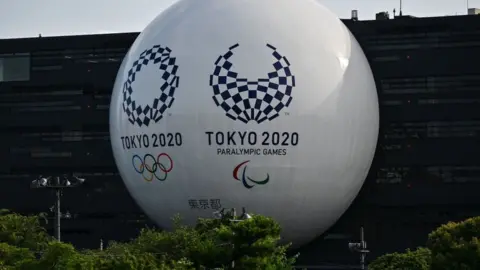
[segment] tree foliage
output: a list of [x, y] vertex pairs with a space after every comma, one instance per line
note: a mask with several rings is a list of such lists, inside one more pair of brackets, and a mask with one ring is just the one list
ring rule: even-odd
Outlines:
[[6, 243], [0, 243], [0, 270], [21, 269], [22, 266], [31, 265], [35, 262], [35, 257], [33, 252], [26, 248], [17, 247], [10, 245]]
[[200, 219], [195, 227], [183, 226], [179, 217], [174, 218], [174, 230], [170, 232], [151, 229], [144, 229], [136, 239], [126, 243], [111, 243], [106, 250], [94, 250], [78, 251], [70, 244], [53, 241], [39, 224], [38, 217], [28, 217], [4, 212], [0, 217], [0, 270], [39, 270], [48, 269], [97, 270], [170, 270], [217, 269], [230, 269], [234, 264], [236, 269], [291, 269], [296, 258], [288, 258], [286, 254], [287, 246], [278, 245], [280, 227], [273, 219], [256, 215], [249, 219], [238, 222], [232, 221], [233, 216], [222, 219]]
[[39, 216], [27, 216], [11, 213], [5, 210], [0, 210], [0, 243], [6, 243], [13, 246], [29, 249], [33, 251], [40, 251], [46, 248], [47, 245], [51, 238], [46, 232], [46, 231], [41, 225]]
[[405, 253], [393, 253], [384, 255], [378, 258], [368, 266], [370, 270], [401, 270], [399, 269], [408, 270], [430, 270], [430, 263], [431, 253], [429, 249], [425, 248], [419, 248], [413, 251], [407, 249]]
[[414, 251], [407, 250], [405, 253], [394, 253], [385, 255], [378, 258], [369, 265], [369, 269], [377, 270], [382, 269], [386, 270], [393, 269], [415, 270], [419, 269], [432, 270], [476, 270], [480, 269], [480, 217], [474, 217], [461, 222], [450, 222], [439, 227], [429, 234], [426, 248], [420, 248]]
[[[286, 252], [287, 246], [278, 245], [280, 227], [273, 219], [255, 215], [250, 219], [239, 222], [232, 222], [227, 218], [222, 220], [214, 219], [200, 219], [195, 227], [182, 226], [178, 217], [174, 219], [175, 227], [174, 232], [169, 232], [154, 230], [142, 230], [138, 238], [127, 244], [114, 244], [105, 252], [109, 254], [121, 254], [127, 251], [137, 254], [155, 254], [157, 260], [173, 267], [180, 267], [179, 269], [202, 269], [229, 269], [233, 263], [237, 269], [291, 269], [295, 258], [287, 258]], [[189, 262], [180, 266], [178, 262]]]
[[432, 252], [432, 270], [441, 270], [445, 269], [454, 270], [460, 270], [480, 269], [480, 217], [474, 217], [458, 223], [450, 222], [441, 226], [431, 233], [429, 234], [427, 246]]

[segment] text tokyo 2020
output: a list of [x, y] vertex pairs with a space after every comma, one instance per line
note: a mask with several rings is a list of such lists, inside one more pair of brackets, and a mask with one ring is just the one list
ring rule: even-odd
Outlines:
[[[232, 131], [222, 132], [206, 131], [206, 144], [210, 146], [217, 146], [217, 155], [274, 155], [281, 156], [287, 154], [287, 148], [297, 146], [299, 142], [299, 134], [296, 132], [276, 132]], [[121, 138], [123, 149], [133, 149], [167, 147], [175, 147], [182, 146], [183, 142], [183, 137], [181, 133], [176, 132], [174, 133], [164, 133], [142, 134], [123, 136]]]
[[182, 134], [177, 132], [178, 133], [154, 133], [149, 135], [145, 134], [139, 134], [135, 135], [123, 136], [121, 138], [123, 149], [134, 149], [147, 148], [170, 147], [181, 146], [183, 143], [183, 139]]
[[206, 131], [208, 146], [217, 146], [216, 153], [218, 155], [246, 155], [251, 156], [255, 155], [276, 156], [282, 156], [287, 155], [287, 148], [297, 146], [299, 142], [299, 136], [297, 132], [274, 132], [234, 131], [220, 132]]

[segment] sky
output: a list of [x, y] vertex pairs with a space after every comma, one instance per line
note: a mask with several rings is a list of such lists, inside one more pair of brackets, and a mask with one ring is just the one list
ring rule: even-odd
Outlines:
[[[36, 37], [40, 34], [47, 36], [131, 32], [139, 32], [164, 9], [177, 0], [32, 0], [0, 0], [0, 38]], [[467, 11], [467, 6], [480, 8], [480, 0], [403, 0], [403, 14], [424, 17], [452, 15], [464, 15]], [[399, 11], [400, 0], [317, 0], [329, 8], [341, 18], [350, 18], [351, 10], [357, 9], [360, 20], [374, 19], [376, 13], [382, 11], [388, 11], [392, 16], [394, 8]]]

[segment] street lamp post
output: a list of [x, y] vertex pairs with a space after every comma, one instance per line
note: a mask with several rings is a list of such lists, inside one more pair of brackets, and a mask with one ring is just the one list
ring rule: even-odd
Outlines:
[[[235, 208], [231, 208], [230, 210], [231, 218], [229, 218], [229, 221], [232, 222], [240, 222], [251, 218], [251, 217], [246, 211], [245, 207], [242, 207], [242, 214], [241, 216], [237, 218], [236, 214], [236, 210]], [[225, 213], [225, 209], [224, 208], [219, 211], [214, 212], [214, 217], [219, 219], [223, 219], [229, 215]], [[231, 268], [235, 268], [235, 260], [232, 260]], [[233, 250], [235, 249], [235, 245], [233, 242], [232, 245]], [[235, 232], [232, 233], [235, 234]]]
[[63, 176], [63, 180], [62, 182], [58, 176], [53, 178], [53, 180], [51, 176], [45, 177], [40, 176], [39, 178], [32, 181], [30, 187], [34, 189], [39, 189], [44, 188], [54, 190], [56, 199], [53, 211], [55, 214], [55, 238], [59, 241], [61, 241], [61, 220], [62, 216], [61, 209], [61, 197], [63, 193], [63, 189], [68, 188], [73, 188], [82, 185], [86, 180], [73, 175], [74, 180], [72, 181], [68, 179], [66, 175]]
[[352, 242], [348, 243], [348, 246], [350, 250], [356, 252], [360, 254], [360, 269], [366, 269], [365, 267], [365, 263], [366, 255], [370, 252], [367, 248], [367, 242], [365, 241], [364, 234], [364, 229], [362, 226], [360, 229], [360, 242]]

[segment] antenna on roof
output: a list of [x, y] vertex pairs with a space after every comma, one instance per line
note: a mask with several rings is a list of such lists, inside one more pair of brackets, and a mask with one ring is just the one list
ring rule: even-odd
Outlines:
[[402, 0], [400, 0], [400, 7], [399, 12], [399, 16], [402, 16]]
[[359, 20], [358, 19], [358, 10], [352, 10], [351, 13], [351, 19], [355, 21]]

